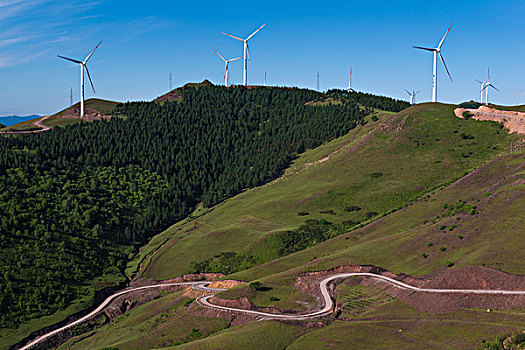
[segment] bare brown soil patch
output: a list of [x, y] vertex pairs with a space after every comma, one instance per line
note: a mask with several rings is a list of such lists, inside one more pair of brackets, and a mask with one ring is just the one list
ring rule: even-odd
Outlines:
[[486, 106], [482, 106], [477, 109], [470, 109], [456, 108], [454, 111], [455, 115], [460, 118], [463, 118], [463, 113], [466, 111], [470, 113], [472, 118], [476, 120], [480, 120], [493, 121], [501, 123], [508, 129], [510, 133], [516, 132], [520, 134], [525, 134], [525, 113], [514, 111], [504, 111], [496, 109]]
[[218, 281], [214, 281], [210, 283], [209, 288], [220, 288], [227, 289], [244, 284], [246, 282], [234, 280], [220, 280]]

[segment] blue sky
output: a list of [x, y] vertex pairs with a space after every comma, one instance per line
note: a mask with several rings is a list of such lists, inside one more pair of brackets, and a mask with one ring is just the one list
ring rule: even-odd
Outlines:
[[[86, 85], [87, 96], [122, 101], [152, 99], [168, 91], [170, 69], [174, 86], [208, 79], [217, 84], [222, 84], [224, 64], [211, 48], [215, 48], [228, 58], [242, 56], [242, 44], [221, 34], [221, 30], [244, 38], [263, 23], [268, 24], [249, 42], [253, 66], [248, 69], [249, 84], [262, 84], [266, 70], [269, 85], [316, 88], [316, 72], [320, 72], [320, 89], [346, 88], [349, 68], [353, 66], [353, 87], [357, 90], [407, 99], [404, 89], [422, 90], [417, 101], [427, 101], [431, 98], [432, 78], [432, 53], [413, 49], [412, 45], [435, 47], [452, 21], [454, 25], [441, 51], [455, 82], [449, 81], [440, 62], [438, 68], [438, 101], [454, 103], [479, 97], [479, 85], [474, 79], [484, 79], [490, 66], [493, 83], [502, 93], [491, 92], [491, 102], [502, 104], [525, 104], [525, 71], [522, 67], [525, 53], [525, 1], [317, 1], [313, 2], [277, 1], [112, 1], [0, 0], [0, 115], [51, 114], [69, 105], [69, 88], [73, 87], [74, 101], [79, 100], [79, 68], [75, 65], [57, 58], [56, 54], [83, 59], [99, 41], [104, 42], [88, 64], [97, 92], [96, 96]], [[235, 83], [242, 82], [242, 64], [238, 60], [230, 65], [230, 78]]]

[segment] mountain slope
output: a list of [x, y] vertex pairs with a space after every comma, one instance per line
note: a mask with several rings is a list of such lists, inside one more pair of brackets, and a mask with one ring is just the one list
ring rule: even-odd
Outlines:
[[[479, 166], [503, 150], [513, 137], [505, 133], [498, 124], [457, 119], [453, 113], [454, 105], [423, 104], [410, 108], [395, 115], [381, 114], [377, 122], [371, 121], [322, 147], [307, 152], [286, 171], [282, 179], [262, 187], [247, 191], [221, 204], [205, 215], [173, 228], [152, 241], [145, 251], [154, 251], [161, 244], [152, 259], [146, 258], [141, 267], [141, 276], [154, 279], [162, 279], [192, 271], [192, 263], [204, 261], [224, 252], [253, 252], [256, 256], [264, 256], [264, 252], [255, 252], [271, 234], [296, 228], [309, 219], [319, 220], [323, 219], [336, 224], [349, 226], [402, 207], [415, 199]], [[266, 252], [273, 258], [272, 252]]]
[[[161, 104], [151, 102], [129, 103], [118, 106], [128, 118], [114, 118], [104, 123], [83, 123], [23, 137], [0, 137], [0, 185], [4, 199], [0, 203], [0, 229], [1, 233], [0, 276], [1, 338], [15, 339], [27, 335], [28, 329], [39, 328], [53, 321], [54, 313], [62, 315], [65, 308], [81, 299], [90, 302], [95, 290], [116, 286], [122, 281], [125, 264], [135, 250], [155, 233], [189, 214], [200, 200], [213, 204], [245, 189], [276, 178], [297, 154], [341, 135], [362, 122], [369, 110], [352, 103], [323, 107], [308, 106], [304, 104], [322, 94], [298, 89], [227, 89], [209, 86], [183, 88], [184, 101]], [[393, 102], [400, 110], [407, 103]], [[27, 323], [31, 318], [38, 321]]]
[[[398, 114], [381, 114], [378, 121], [368, 123], [327, 144], [301, 155], [280, 180], [245, 192], [213, 208], [208, 213], [204, 210], [195, 213], [196, 218], [180, 223], [154, 239], [145, 250], [158, 251], [143, 262], [143, 276], [161, 279], [191, 269], [191, 253], [208, 258], [223, 251], [257, 251], [273, 233], [295, 228], [308, 217], [340, 223], [349, 220], [359, 221], [366, 218], [366, 212], [377, 210], [378, 214], [370, 223], [301, 251], [225, 277], [248, 281], [259, 280], [265, 288], [258, 291], [242, 286], [217, 295], [228, 300], [246, 296], [255, 306], [302, 310], [312, 302], [311, 297], [294, 287], [301, 272], [324, 270], [347, 264], [376, 264], [394, 272], [429, 276], [450, 271], [444, 264], [450, 260], [456, 267], [482, 265], [515, 273], [525, 270], [521, 257], [523, 231], [520, 214], [525, 206], [525, 162], [522, 154], [505, 154], [506, 145], [519, 137], [507, 134], [495, 123], [456, 119], [453, 114], [454, 106], [428, 104], [413, 107]], [[352, 316], [351, 322], [329, 319], [321, 325], [314, 322], [296, 322], [293, 326], [273, 321], [254, 322], [247, 325], [230, 327], [206, 338], [182, 345], [182, 349], [219, 348], [246, 348], [263, 334], [281, 348], [322, 348], [360, 344], [362, 348], [385, 349], [400, 347], [411, 349], [472, 348], [489, 334], [519, 330], [523, 323], [523, 308], [487, 313], [485, 309], [460, 310], [441, 315], [430, 314], [391, 297], [381, 304], [366, 308], [362, 315]], [[349, 297], [358, 291], [363, 304], [377, 295], [377, 291], [348, 283], [335, 289], [339, 305], [346, 305]], [[97, 346], [117, 346], [124, 349], [129, 347], [121, 343], [99, 341], [112, 331], [108, 325], [96, 332]], [[70, 343], [81, 348], [91, 342], [73, 338]], [[137, 327], [142, 332], [150, 332], [150, 326], [145, 321]], [[380, 329], [381, 336], [370, 339]]]

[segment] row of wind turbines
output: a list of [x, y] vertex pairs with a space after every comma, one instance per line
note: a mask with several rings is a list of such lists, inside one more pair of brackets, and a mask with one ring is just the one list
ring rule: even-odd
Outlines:
[[[217, 54], [225, 63], [224, 84], [227, 88], [229, 85], [229, 63], [243, 59], [243, 85], [247, 87], [247, 79], [248, 61], [251, 64], [248, 41], [256, 35], [266, 24], [264, 24], [244, 39], [221, 31], [221, 33], [243, 43], [243, 56], [227, 59], [215, 49], [214, 50]], [[58, 55], [58, 57], [80, 65], [80, 116], [82, 119], [85, 115], [84, 69], [85, 70], [94, 93], [96, 93], [87, 65], [87, 63], [102, 42], [101, 40], [96, 46], [86, 57], [83, 61]], [[432, 72], [433, 78], [432, 102], [437, 102], [437, 56], [440, 59], [451, 81], [453, 81], [441, 52], [441, 48], [446, 38], [452, 27], [453, 21], [439, 43], [436, 48], [432, 48], [417, 46], [413, 46], [413, 48], [428, 51], [433, 53], [433, 68]], [[482, 85], [480, 91], [481, 99], [481, 103], [488, 104], [489, 88], [492, 88], [499, 92], [499, 91], [490, 81], [490, 71], [489, 69], [486, 81], [475, 80]], [[416, 96], [420, 91], [411, 90], [412, 92], [405, 90], [410, 97], [410, 103], [414, 105]], [[352, 82], [352, 68], [350, 68], [350, 76], [347, 91], [354, 91], [351, 86]], [[485, 92], [485, 101], [482, 97]], [[265, 86], [266, 84], [266, 72], [265, 74]]]

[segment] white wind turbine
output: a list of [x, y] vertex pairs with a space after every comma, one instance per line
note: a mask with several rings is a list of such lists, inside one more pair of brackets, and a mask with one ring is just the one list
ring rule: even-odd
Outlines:
[[243, 42], [244, 53], [243, 56], [244, 60], [243, 71], [243, 85], [246, 86], [247, 84], [247, 58], [250, 62], [250, 67], [251, 65], [251, 60], [249, 52], [248, 41], [259, 31], [266, 25], [264, 23], [263, 25], [245, 39], [242, 39], [238, 37], [222, 32], [221, 33], [239, 41]]
[[352, 80], [352, 67], [350, 68], [349, 81], [348, 86], [346, 90], [348, 91], [346, 92], [350, 92], [352, 91], [353, 93], [354, 89], [353, 90], [351, 86]]
[[227, 88], [229, 85], [229, 78], [228, 80], [229, 74], [229, 63], [240, 59], [243, 57], [233, 58], [235, 59], [226, 60], [215, 48], [214, 50], [225, 63], [225, 66], [224, 83]]
[[78, 60], [69, 58], [63, 56], [57, 55], [60, 58], [71, 61], [75, 63], [80, 64], [80, 72], [81, 76], [80, 83], [81, 96], [80, 103], [80, 117], [83, 118], [85, 114], [84, 97], [84, 67], [86, 71], [94, 93], [96, 93], [87, 66], [88, 61], [95, 51], [100, 45], [102, 42], [101, 40], [96, 46], [83, 61]]
[[416, 92], [413, 89], [412, 93], [405, 89], [405, 90], [410, 97], [410, 104], [413, 105], [415, 104], [415, 99], [416, 95], [420, 92], [420, 90]]
[[452, 23], [441, 40], [439, 44], [436, 48], [428, 48], [416, 46], [412, 46], [415, 48], [425, 50], [433, 52], [433, 85], [432, 98], [432, 102], [437, 102], [437, 57], [438, 55], [443, 64], [452, 83], [452, 78], [449, 72], [442, 55], [441, 54], [441, 47], [452, 26], [453, 22]]
[[483, 104], [483, 94], [485, 86], [486, 81], [483, 81], [483, 82], [479, 80], [475, 79], [473, 79], [477, 82], [481, 84], [480, 91], [480, 103]]
[[[495, 86], [491, 84], [490, 79], [490, 69], [488, 69], [488, 73], [486, 82], [484, 87], [483, 88], [485, 91], [485, 104], [488, 105], [489, 103], [489, 94], [488, 92], [490, 87], [494, 88], [496, 91], [500, 92]], [[482, 91], [483, 93], [483, 90]]]

